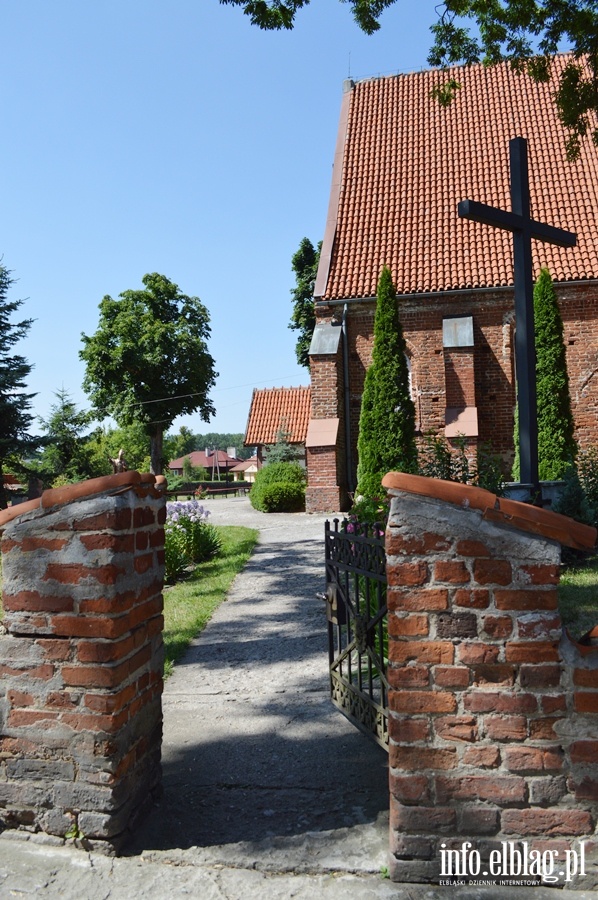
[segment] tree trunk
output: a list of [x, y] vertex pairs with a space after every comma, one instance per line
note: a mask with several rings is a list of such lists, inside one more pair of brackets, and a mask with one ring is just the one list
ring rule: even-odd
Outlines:
[[155, 431], [150, 437], [150, 472], [155, 475], [162, 474], [163, 439], [163, 429], [161, 426], [157, 426]]

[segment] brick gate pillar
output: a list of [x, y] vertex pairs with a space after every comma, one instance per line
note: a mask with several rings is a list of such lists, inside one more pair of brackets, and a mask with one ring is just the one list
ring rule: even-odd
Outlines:
[[160, 785], [161, 726], [164, 529], [165, 508], [164, 479], [131, 471], [45, 492], [40, 499], [1, 511], [4, 626], [6, 633], [0, 637], [0, 824], [6, 826], [119, 844]]
[[596, 886], [598, 799], [598, 646], [592, 646], [592, 632], [578, 645], [563, 631], [557, 603], [561, 544], [587, 549], [595, 545], [596, 531], [557, 514], [502, 499], [477, 488], [391, 472], [383, 481], [392, 498], [386, 543], [388, 572], [390, 828], [391, 876], [394, 881], [438, 882], [448, 850], [462, 850], [465, 841], [483, 859], [478, 878], [489, 872], [490, 853], [511, 847], [558, 854], [557, 873], [564, 870], [565, 851], [577, 850], [584, 840], [586, 879], [577, 877], [576, 886]]

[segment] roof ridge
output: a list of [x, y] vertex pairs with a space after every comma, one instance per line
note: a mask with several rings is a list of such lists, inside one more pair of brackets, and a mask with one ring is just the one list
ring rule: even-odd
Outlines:
[[[481, 61], [468, 64], [453, 65], [445, 67], [439, 66], [422, 66], [418, 69], [414, 69], [407, 71], [381, 73], [374, 75], [367, 75], [360, 78], [354, 78], [344, 79], [343, 83], [350, 81], [356, 86], [368, 82], [397, 78], [407, 78], [414, 76], [436, 72], [448, 74], [455, 71], [462, 70], [473, 70], [477, 68], [481, 68], [486, 70], [503, 66], [508, 66], [512, 68], [510, 60], [502, 60], [494, 64], [488, 65]], [[551, 58], [555, 59], [568, 56], [573, 57], [573, 51], [561, 51], [551, 55]]]

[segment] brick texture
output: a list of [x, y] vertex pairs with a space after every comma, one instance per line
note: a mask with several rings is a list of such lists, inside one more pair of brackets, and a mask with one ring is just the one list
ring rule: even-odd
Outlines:
[[[446, 407], [476, 406], [478, 415], [479, 435], [470, 442], [472, 451], [477, 443], [488, 445], [504, 460], [509, 471], [513, 455], [514, 364], [514, 310], [512, 289], [498, 289], [484, 293], [483, 300], [474, 290], [444, 297], [442, 293], [419, 300], [412, 297], [400, 302], [399, 309], [410, 361], [413, 396], [420, 433], [432, 432], [444, 435]], [[595, 315], [596, 288], [594, 284], [555, 284], [562, 316], [576, 438], [584, 450], [598, 442], [598, 380], [595, 376], [595, 360], [598, 343], [598, 320]], [[340, 349], [336, 356], [311, 358], [312, 417], [342, 419], [335, 459], [307, 458], [308, 483], [307, 509], [316, 511], [348, 508], [344, 437], [345, 399], [342, 387], [342, 354]], [[352, 477], [355, 485], [360, 410], [365, 374], [371, 362], [375, 303], [350, 302], [347, 319]], [[474, 321], [474, 348], [470, 351], [444, 350], [442, 342], [442, 320], [453, 315], [458, 308], [459, 315], [472, 316]], [[327, 505], [336, 498], [343, 506], [325, 505], [318, 495], [317, 488], [324, 471], [338, 491], [327, 495]], [[323, 307], [318, 312], [318, 322], [330, 321], [334, 307]], [[536, 583], [535, 562], [530, 560], [526, 581]], [[544, 584], [553, 583], [557, 573], [553, 571], [551, 581], [539, 575]]]
[[4, 828], [23, 828], [64, 836], [74, 825], [89, 841], [120, 845], [160, 784], [161, 710], [163, 656], [162, 631], [162, 600], [165, 493], [147, 481], [109, 492], [67, 501], [14, 518], [5, 527], [2, 539], [4, 622], [8, 633], [0, 637], [1, 706], [0, 783], [0, 822]]
[[438, 869], [421, 859], [439, 862], [441, 843], [468, 841], [481, 852], [504, 841], [560, 840], [563, 849], [588, 838], [586, 872], [597, 859], [597, 846], [591, 842], [598, 820], [598, 647], [576, 645], [562, 631], [557, 595], [560, 549], [555, 543], [482, 518], [482, 512], [427, 497], [391, 490], [391, 511], [387, 533], [387, 567], [389, 579], [389, 726], [391, 878], [433, 881]]

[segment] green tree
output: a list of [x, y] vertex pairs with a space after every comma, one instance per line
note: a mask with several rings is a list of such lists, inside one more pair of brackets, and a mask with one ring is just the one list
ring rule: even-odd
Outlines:
[[275, 443], [266, 446], [266, 463], [269, 465], [280, 462], [295, 462], [301, 454], [290, 442], [291, 434], [286, 425], [286, 421], [283, 420], [280, 427], [277, 432]]
[[206, 422], [215, 411], [208, 394], [217, 377], [212, 356], [208, 353], [207, 342], [210, 332], [208, 311], [198, 298], [182, 294], [177, 285], [162, 275], [155, 273], [143, 277], [144, 290], [126, 290], [116, 300], [106, 295], [100, 303], [100, 324], [93, 336], [82, 335], [84, 346], [79, 355], [87, 365], [83, 385], [99, 415], [112, 415], [120, 426], [141, 423], [150, 439], [151, 470], [155, 475], [161, 472], [163, 464], [163, 435], [177, 416], [198, 411]]
[[[442, 66], [480, 62], [491, 65], [508, 59], [517, 71], [526, 72], [537, 81], [548, 81], [552, 59], [565, 46], [572, 48], [573, 59], [563, 71], [555, 98], [560, 119], [569, 132], [567, 151], [571, 159], [578, 157], [581, 138], [590, 133], [594, 142], [598, 144], [595, 116], [598, 111], [598, 9], [592, 0], [445, 0], [439, 7], [439, 20], [432, 27], [434, 42], [428, 57], [429, 65]], [[221, 3], [242, 7], [253, 23], [264, 29], [292, 29], [297, 11], [309, 4], [310, 0], [220, 0]], [[341, 0], [350, 4], [355, 21], [364, 32], [370, 35], [380, 28], [380, 16], [397, 0]], [[438, 90], [438, 99], [448, 104], [459, 84], [448, 79]]]
[[[550, 274], [547, 269], [542, 269], [534, 286], [534, 309], [536, 365], [538, 440], [538, 464], [540, 481], [560, 480], [576, 458], [577, 446], [574, 436], [574, 424], [571, 406], [565, 347], [563, 339], [563, 325], [556, 294]], [[519, 441], [519, 421], [516, 413], [514, 436], [515, 446], [515, 459], [512, 476], [517, 480], [520, 476]]]
[[417, 472], [417, 452], [415, 440], [415, 408], [409, 392], [409, 380], [406, 347], [399, 318], [397, 297], [389, 269], [385, 266], [378, 282], [372, 362], [366, 373], [359, 425], [358, 448], [357, 495], [370, 500], [381, 495], [381, 479], [389, 471]]
[[190, 453], [197, 449], [196, 436], [187, 426], [181, 426], [177, 434], [169, 434], [164, 437], [164, 455], [170, 461], [177, 459]]
[[68, 481], [77, 481], [92, 477], [95, 473], [89, 439], [85, 434], [92, 419], [91, 413], [78, 410], [68, 392], [63, 387], [54, 394], [58, 401], [52, 405], [48, 420], [41, 419], [42, 429], [46, 435], [45, 445], [39, 460], [39, 471], [41, 476], [50, 483], [59, 476]]
[[13, 281], [8, 270], [0, 264], [0, 509], [7, 506], [3, 477], [6, 472], [8, 462], [14, 469], [19, 457], [30, 452], [40, 443], [40, 439], [29, 435], [29, 428], [33, 420], [33, 415], [29, 412], [34, 394], [24, 392], [25, 382], [33, 367], [24, 356], [14, 353], [13, 348], [19, 341], [25, 337], [32, 323], [33, 319], [25, 319], [16, 323], [11, 321], [12, 315], [22, 306], [23, 300], [8, 301], [7, 296]]
[[150, 438], [143, 423], [139, 422], [134, 422], [130, 425], [120, 428], [101, 426], [96, 429], [89, 438], [89, 448], [95, 475], [109, 474], [113, 471], [111, 460], [117, 458], [121, 448], [128, 469], [143, 472], [149, 471], [150, 463]]
[[296, 286], [291, 292], [292, 297], [293, 309], [289, 328], [300, 332], [296, 344], [296, 356], [299, 364], [309, 368], [309, 349], [316, 322], [313, 293], [322, 242], [318, 244], [316, 251], [310, 240], [306, 237], [301, 240], [299, 248], [292, 258], [292, 266], [296, 279]]

